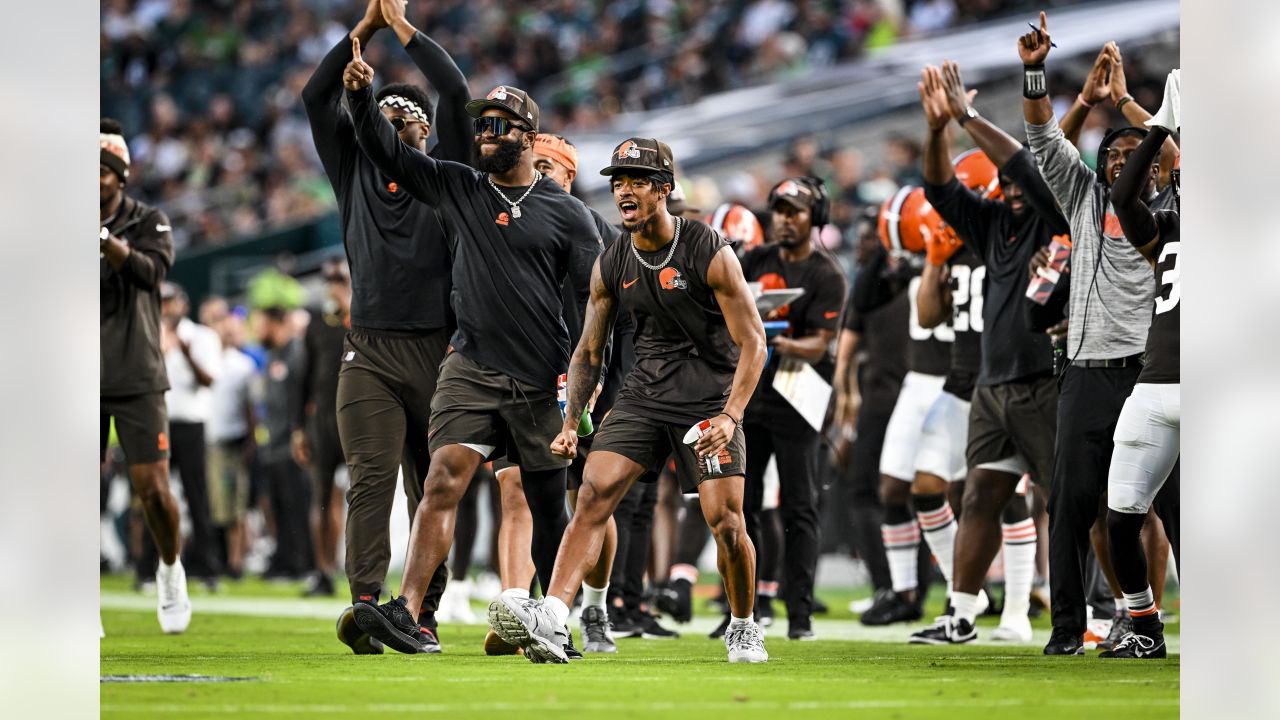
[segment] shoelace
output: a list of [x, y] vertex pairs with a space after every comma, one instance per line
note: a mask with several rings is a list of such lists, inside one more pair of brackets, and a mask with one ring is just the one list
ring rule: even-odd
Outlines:
[[1144, 650], [1148, 650], [1155, 646], [1155, 641], [1148, 637], [1139, 635], [1133, 632], [1129, 632], [1123, 636], [1113, 649], [1115, 651], [1128, 648], [1135, 645]]
[[731, 649], [747, 649], [762, 643], [762, 634], [757, 625], [748, 625], [737, 628], [730, 628], [726, 633], [726, 645]]

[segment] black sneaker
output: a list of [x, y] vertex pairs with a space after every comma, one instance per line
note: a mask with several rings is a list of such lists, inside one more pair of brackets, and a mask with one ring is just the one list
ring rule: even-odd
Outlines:
[[921, 608], [916, 604], [903, 599], [898, 593], [887, 589], [882, 589], [876, 593], [872, 607], [862, 614], [860, 621], [865, 626], [882, 626], [900, 622], [913, 622], [921, 619], [923, 615]]
[[425, 625], [419, 625], [418, 630], [417, 637], [419, 644], [419, 649], [417, 652], [424, 654], [440, 654], [442, 649], [436, 629]]
[[367, 603], [356, 603], [353, 607], [357, 626], [362, 630], [398, 652], [409, 654], [417, 654], [423, 651], [423, 642], [419, 635], [419, 625], [413, 615], [406, 609], [403, 595], [387, 603], [375, 606]]
[[757, 595], [755, 619], [758, 625], [762, 628], [767, 628], [773, 625], [775, 617], [773, 602], [774, 597], [765, 595]]
[[332, 578], [327, 575], [317, 573], [310, 578], [307, 589], [303, 592], [303, 597], [333, 597], [337, 593]]
[[1132, 618], [1126, 610], [1120, 615], [1116, 616], [1113, 620], [1108, 636], [1097, 644], [1096, 649], [1106, 651], [1111, 650], [1117, 646], [1124, 637], [1134, 631], [1134, 626]]
[[679, 638], [679, 632], [662, 627], [658, 622], [658, 619], [645, 610], [637, 609], [633, 612], [633, 616], [637, 625], [640, 629], [640, 636], [645, 639], [675, 639]]
[[1043, 649], [1043, 655], [1084, 655], [1084, 649], [1081, 634], [1055, 628], [1052, 633], [1049, 641]]
[[688, 623], [692, 617], [692, 584], [683, 578], [672, 581], [659, 591], [655, 604], [658, 610], [671, 616], [673, 620], [679, 623]]
[[583, 651], [587, 653], [617, 653], [617, 647], [613, 637], [607, 611], [600, 607], [591, 606], [584, 608], [580, 618], [582, 636], [584, 644]]
[[342, 612], [337, 620], [336, 627], [337, 638], [351, 649], [354, 654], [384, 654], [384, 646], [380, 641], [370, 636], [359, 628], [356, 623], [353, 607], [347, 607]]
[[584, 659], [582, 653], [574, 647], [572, 632], [568, 633], [568, 642], [562, 647], [569, 661]]
[[1159, 659], [1167, 657], [1167, 650], [1163, 634], [1163, 624], [1159, 623], [1153, 628], [1145, 628], [1140, 631], [1130, 632], [1121, 638], [1112, 649], [1099, 654], [1099, 658], [1144, 659]]
[[810, 626], [801, 626], [799, 627], [789, 627], [788, 632], [788, 637], [790, 640], [809, 641], [813, 641], [817, 639], [816, 635]]
[[969, 620], [957, 619], [950, 615], [944, 615], [935, 619], [935, 623], [931, 626], [913, 633], [907, 641], [911, 644], [927, 644], [931, 645], [962, 644], [977, 640], [976, 628]]
[[724, 637], [731, 620], [731, 616], [729, 614], [725, 614], [720, 624], [713, 630], [709, 633], [708, 637], [712, 639], [718, 639]]
[[628, 638], [641, 636], [643, 630], [631, 613], [623, 607], [611, 606], [608, 611], [613, 638]]

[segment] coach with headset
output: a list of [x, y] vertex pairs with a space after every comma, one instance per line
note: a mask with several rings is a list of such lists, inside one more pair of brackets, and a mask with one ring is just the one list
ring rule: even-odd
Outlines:
[[[1110, 204], [1110, 187], [1147, 132], [1131, 126], [1108, 133], [1099, 149], [1096, 168], [1089, 168], [1055, 122], [1043, 65], [1051, 46], [1043, 12], [1039, 29], [1025, 34], [1019, 40], [1018, 51], [1024, 65], [1024, 116], [1028, 141], [1043, 176], [1070, 223], [1072, 246], [1067, 365], [1061, 376], [1055, 463], [1050, 495], [1050, 568], [1053, 633], [1043, 652], [1048, 655], [1081, 655], [1086, 625], [1084, 563], [1090, 544], [1089, 529], [1105, 509], [1104, 497], [1113, 445], [1112, 438], [1121, 409], [1139, 375], [1151, 314], [1153, 287], [1148, 263], [1125, 238]], [[1156, 197], [1157, 164], [1153, 164], [1141, 197], [1155, 210], [1171, 196]]]
[[747, 444], [745, 508], [749, 534], [757, 547], [765, 470], [771, 456], [776, 457], [780, 489], [780, 511], [785, 531], [784, 586], [790, 639], [814, 639], [811, 621], [816, 566], [819, 554], [818, 471], [820, 435], [772, 385], [780, 364], [797, 360], [811, 365], [829, 383], [834, 375], [833, 346], [848, 286], [843, 273], [831, 256], [813, 244], [814, 231], [828, 223], [830, 201], [821, 179], [806, 177], [784, 179], [768, 194], [771, 214], [770, 242], [745, 253], [741, 262], [746, 280], [761, 283], [764, 289], [804, 288], [804, 295], [772, 313], [768, 320], [787, 320], [789, 328], [770, 342], [774, 351], [743, 418]]

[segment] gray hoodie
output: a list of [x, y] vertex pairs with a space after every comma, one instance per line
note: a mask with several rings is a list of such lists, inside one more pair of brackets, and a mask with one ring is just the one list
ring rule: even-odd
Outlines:
[[[1109, 188], [1098, 182], [1095, 170], [1084, 163], [1076, 147], [1066, 140], [1055, 121], [1042, 125], [1026, 124], [1028, 142], [1043, 176], [1070, 224], [1072, 247], [1067, 356], [1072, 359], [1101, 359], [1126, 357], [1143, 352], [1151, 319], [1154, 288], [1150, 265], [1125, 238], [1109, 202]], [[1154, 205], [1159, 206], [1164, 199], [1162, 195]]]

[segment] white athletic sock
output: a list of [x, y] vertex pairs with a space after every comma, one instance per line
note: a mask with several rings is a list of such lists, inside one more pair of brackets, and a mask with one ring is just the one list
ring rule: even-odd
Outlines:
[[1146, 589], [1138, 593], [1124, 593], [1124, 601], [1128, 608], [1130, 615], [1135, 618], [1142, 618], [1156, 615], [1158, 611], [1155, 606], [1153, 592], [1149, 585]]
[[778, 593], [779, 585], [778, 581], [762, 581], [757, 582], [757, 595], [772, 598], [777, 597]]
[[673, 565], [670, 570], [669, 576], [672, 581], [684, 580], [688, 582], [692, 585], [696, 585], [699, 577], [699, 572], [698, 568], [692, 565], [682, 563]]
[[503, 591], [503, 594], [508, 594], [525, 599], [530, 599], [530, 594], [528, 588], [511, 588]]
[[957, 534], [957, 524], [951, 506], [945, 501], [941, 508], [927, 512], [916, 512], [920, 528], [934, 558], [943, 573], [949, 592], [952, 587], [955, 539]]
[[951, 595], [951, 602], [954, 612], [954, 616], [957, 621], [963, 619], [972, 623], [976, 620], [978, 601], [978, 595], [955, 591]]
[[890, 571], [893, 589], [896, 592], [905, 592], [917, 588], [917, 555], [920, 538], [919, 526], [915, 520], [895, 525], [881, 525], [882, 536]]
[[596, 588], [589, 586], [585, 581], [582, 585], [584, 607], [598, 607], [606, 610], [606, 598], [609, 585], [607, 582], [603, 588]]
[[1030, 594], [1035, 574], [1035, 564], [1037, 533], [1034, 521], [1029, 518], [1017, 523], [1002, 525], [1005, 585], [1005, 594], [1003, 615], [1013, 617], [1018, 615], [1025, 616], [1030, 606]]
[[745, 618], [740, 618], [731, 615], [731, 621], [729, 627], [732, 628], [736, 628], [746, 626], [752, 623], [753, 619], [749, 616]]
[[557, 597], [553, 596], [544, 598], [543, 603], [552, 613], [560, 625], [566, 625], [570, 612], [569, 607]]

